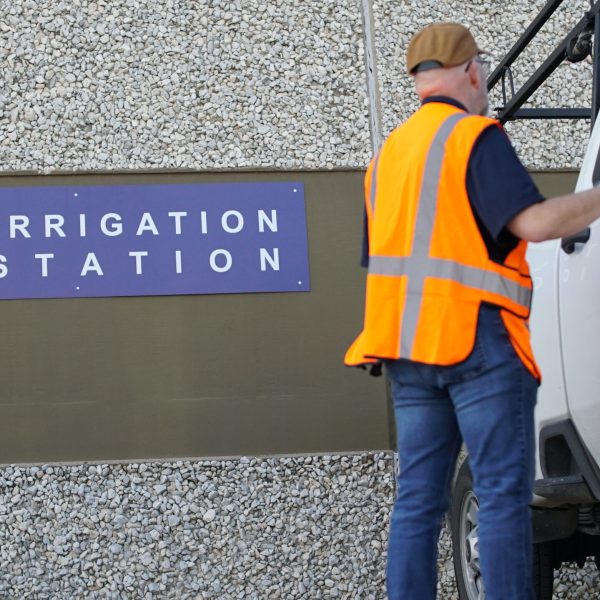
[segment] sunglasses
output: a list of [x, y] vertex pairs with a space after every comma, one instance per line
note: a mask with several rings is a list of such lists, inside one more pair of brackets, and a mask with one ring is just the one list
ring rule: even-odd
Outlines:
[[480, 64], [483, 72], [486, 77], [490, 74], [490, 63], [486, 60], [478, 56], [468, 62], [465, 68], [465, 72], [467, 72], [473, 62]]

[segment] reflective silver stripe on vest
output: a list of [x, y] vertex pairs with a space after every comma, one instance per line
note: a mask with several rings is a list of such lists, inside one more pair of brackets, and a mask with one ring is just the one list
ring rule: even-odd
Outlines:
[[466, 286], [479, 289], [508, 298], [525, 309], [530, 305], [532, 293], [531, 289], [501, 275], [497, 273], [458, 263], [445, 259], [432, 258], [427, 261], [423, 271], [420, 261], [415, 261], [413, 257], [403, 257], [371, 256], [369, 264], [369, 274], [392, 276], [401, 276], [406, 275], [410, 278], [424, 278], [429, 277], [452, 280]]
[[449, 260], [428, 257], [437, 207], [438, 189], [445, 152], [445, 144], [456, 124], [468, 115], [459, 112], [446, 119], [436, 134], [427, 157], [420, 194], [411, 256], [405, 257], [371, 256], [369, 260], [369, 275], [408, 276], [408, 283], [400, 333], [400, 357], [408, 357], [412, 354], [425, 283], [425, 278], [430, 277], [455, 281], [460, 284], [503, 296], [528, 309], [531, 298], [531, 290], [497, 273], [465, 265]]

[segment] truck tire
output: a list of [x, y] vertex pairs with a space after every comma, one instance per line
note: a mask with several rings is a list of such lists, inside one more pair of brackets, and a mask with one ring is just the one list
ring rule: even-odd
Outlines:
[[[450, 511], [450, 523], [453, 552], [453, 559], [456, 583], [460, 600], [483, 600], [485, 597], [479, 559], [478, 518], [479, 503], [473, 489], [471, 472], [466, 458], [459, 467], [453, 487]], [[533, 551], [533, 583], [537, 600], [551, 600], [553, 591], [553, 572], [551, 548], [550, 544], [534, 544]]]
[[481, 600], [485, 597], [484, 593], [479, 560], [477, 515], [479, 506], [477, 498], [473, 490], [472, 475], [466, 458], [460, 466], [453, 486], [450, 513], [450, 523], [453, 553], [453, 559], [456, 584], [460, 600]]

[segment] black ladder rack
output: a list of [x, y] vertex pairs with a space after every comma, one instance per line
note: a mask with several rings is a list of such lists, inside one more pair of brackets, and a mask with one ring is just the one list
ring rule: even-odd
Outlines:
[[[510, 120], [521, 119], [590, 119], [593, 124], [600, 108], [600, 0], [590, 2], [590, 8], [575, 26], [521, 88], [515, 92], [512, 77], [511, 66], [543, 26], [557, 10], [564, 0], [549, 0], [531, 24], [502, 60], [487, 80], [487, 87], [490, 92], [500, 81], [502, 88], [503, 106], [497, 109], [497, 118], [503, 123]], [[524, 104], [565, 59], [577, 63], [591, 55], [593, 60], [593, 79], [592, 106], [588, 108], [520, 108]], [[507, 83], [510, 87], [511, 97], [507, 99]]]

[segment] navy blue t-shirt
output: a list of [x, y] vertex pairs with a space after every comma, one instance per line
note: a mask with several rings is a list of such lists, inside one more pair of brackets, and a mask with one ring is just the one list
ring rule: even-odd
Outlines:
[[[502, 263], [506, 257], [516, 246], [519, 240], [505, 226], [522, 210], [545, 199], [520, 161], [506, 134], [499, 127], [491, 126], [484, 130], [474, 145], [468, 164], [466, 185], [468, 195], [475, 218], [491, 259], [496, 262]], [[365, 212], [361, 263], [364, 267], [368, 266], [368, 236], [367, 221]], [[424, 100], [423, 104], [431, 102], [445, 102], [466, 111], [464, 106], [456, 100], [440, 96], [434, 96]]]

